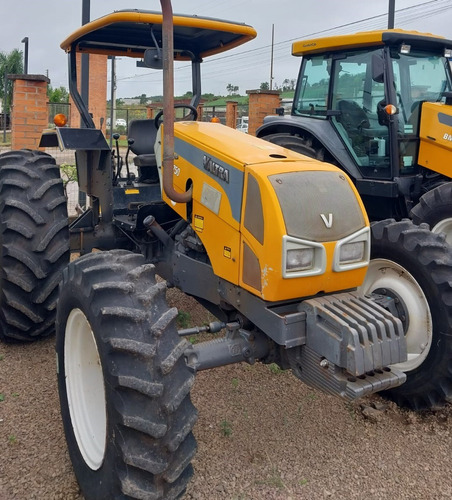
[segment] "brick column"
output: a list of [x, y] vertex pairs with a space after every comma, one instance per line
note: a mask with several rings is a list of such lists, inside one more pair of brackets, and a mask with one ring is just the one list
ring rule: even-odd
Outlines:
[[237, 120], [237, 108], [238, 102], [236, 101], [227, 101], [226, 104], [226, 126], [228, 126], [235, 129], [236, 128]]
[[157, 114], [156, 111], [158, 109], [158, 105], [152, 104], [148, 104], [146, 107], [146, 118], [149, 119], [154, 119], [155, 115]]
[[48, 128], [47, 93], [47, 86], [50, 81], [45, 75], [10, 75], [7, 77], [13, 81], [13, 97], [11, 118], [12, 124], [12, 128], [11, 149], [15, 150], [24, 148], [37, 149], [43, 129]]
[[[106, 106], [107, 96], [107, 56], [103, 55], [89, 54], [89, 111], [92, 115], [96, 128], [100, 128], [101, 117], [103, 121], [102, 129], [105, 134], [106, 128], [107, 110]], [[72, 99], [70, 99], [71, 105], [70, 126], [76, 128], [80, 128], [80, 114]], [[77, 54], [77, 86], [80, 92], [81, 62], [81, 53]]]
[[204, 109], [204, 105], [203, 103], [199, 103], [197, 108], [198, 114], [197, 122], [198, 121], [203, 121]]
[[263, 124], [264, 117], [268, 115], [275, 114], [275, 109], [280, 106], [280, 91], [250, 90], [246, 91], [249, 96], [249, 119], [248, 134], [255, 135], [257, 128]]

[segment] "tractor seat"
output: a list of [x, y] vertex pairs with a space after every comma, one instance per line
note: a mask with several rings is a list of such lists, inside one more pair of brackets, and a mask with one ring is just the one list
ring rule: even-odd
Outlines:
[[153, 119], [138, 119], [130, 121], [128, 131], [128, 138], [134, 140], [133, 144], [130, 146], [130, 150], [136, 155], [133, 160], [134, 165], [138, 167], [139, 175], [138, 182], [149, 183], [158, 183], [159, 181], [156, 158], [154, 148], [157, 132]]

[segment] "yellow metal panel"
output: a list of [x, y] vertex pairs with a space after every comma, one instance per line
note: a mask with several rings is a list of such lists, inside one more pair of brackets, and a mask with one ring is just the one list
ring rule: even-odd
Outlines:
[[[316, 170], [340, 172], [337, 167], [317, 161], [218, 124], [189, 122], [177, 122], [175, 126], [175, 151], [177, 156], [174, 163], [173, 181], [176, 191], [184, 193], [190, 180], [193, 184], [192, 218], [190, 222], [206, 249], [215, 274], [235, 284], [268, 301], [277, 301], [354, 288], [363, 282], [366, 268], [338, 273], [332, 271], [335, 241], [324, 243], [327, 257], [326, 273], [318, 276], [284, 279], [282, 271], [282, 243], [286, 230], [284, 219], [278, 199], [268, 177], [279, 173]], [[244, 218], [244, 195], [246, 191], [248, 171], [256, 179], [261, 193], [264, 221], [264, 240], [262, 245], [241, 223]], [[245, 242], [259, 261], [261, 276], [260, 291], [243, 281], [243, 250]], [[187, 216], [186, 204], [174, 204], [163, 194], [164, 199], [183, 217]], [[358, 200], [365, 224], [369, 224], [361, 201], [352, 183], [347, 179]], [[221, 168], [229, 169], [227, 176]]]
[[[263, 203], [265, 227], [264, 232], [264, 241], [262, 245], [248, 232], [244, 226], [241, 227], [242, 239], [239, 279], [240, 286], [265, 300], [272, 301], [284, 300], [355, 288], [363, 282], [367, 269], [363, 268], [346, 272], [337, 273], [332, 271], [334, 249], [337, 242], [324, 242], [327, 256], [327, 267], [324, 274], [316, 276], [284, 279], [282, 269], [282, 236], [286, 233], [284, 221], [276, 194], [269, 182], [265, 182], [264, 178], [275, 173], [293, 170], [295, 165], [289, 165], [282, 162], [276, 162], [271, 164], [248, 167], [260, 185]], [[241, 278], [243, 274], [243, 245], [244, 241], [253, 250], [261, 265], [261, 291], [256, 290], [245, 283]], [[333, 171], [338, 171], [334, 166], [317, 162], [311, 162], [307, 169], [323, 168]], [[304, 168], [306, 164], [300, 163], [297, 168]], [[359, 200], [359, 197], [351, 182], [349, 182]], [[364, 207], [360, 199], [360, 207], [364, 211]], [[369, 220], [365, 216], [366, 226]], [[245, 216], [242, 212], [242, 221]], [[246, 176], [245, 191], [247, 184]]]
[[431, 170], [452, 178], [452, 107], [439, 103], [431, 103], [425, 102], [422, 106], [420, 132], [420, 142], [418, 163], [423, 166]]
[[415, 31], [409, 31], [397, 29], [391, 30], [379, 30], [343, 35], [332, 36], [313, 39], [301, 40], [294, 42], [292, 46], [292, 54], [296, 56], [301, 56], [309, 54], [321, 53], [330, 50], [344, 50], [358, 48], [366, 46], [384, 46], [383, 37], [384, 33], [398, 33], [431, 38], [443, 38], [438, 36], [427, 33], [423, 33]]

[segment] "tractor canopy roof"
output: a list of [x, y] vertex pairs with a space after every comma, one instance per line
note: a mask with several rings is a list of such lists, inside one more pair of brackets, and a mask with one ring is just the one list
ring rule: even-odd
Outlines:
[[[156, 43], [162, 48], [162, 27], [163, 17], [160, 12], [141, 10], [119, 10], [83, 25], [61, 43], [62, 49], [69, 52], [74, 50], [78, 52], [142, 58], [146, 49], [156, 47]], [[199, 59], [229, 50], [255, 38], [256, 32], [252, 27], [245, 24], [204, 17], [174, 14], [173, 18], [174, 30], [174, 60], [188, 60]]]
[[292, 55], [299, 56], [321, 53], [380, 46], [399, 46], [403, 44], [412, 45], [418, 49], [433, 50], [443, 50], [446, 48], [452, 48], [452, 41], [436, 35], [414, 31], [408, 31], [397, 29], [392, 29], [388, 30], [383, 30], [360, 32], [354, 34], [333, 36], [314, 39], [301, 40], [293, 43], [292, 48]]

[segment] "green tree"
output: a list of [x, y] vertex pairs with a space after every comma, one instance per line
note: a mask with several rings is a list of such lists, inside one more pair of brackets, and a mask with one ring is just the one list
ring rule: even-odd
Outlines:
[[227, 92], [228, 90], [229, 95], [233, 95], [237, 93], [239, 89], [239, 87], [234, 85], [230, 83], [226, 86]]
[[53, 88], [50, 84], [47, 89], [47, 93], [49, 100], [49, 102], [54, 103], [65, 103], [69, 102], [69, 95], [68, 91], [65, 87], [61, 86], [57, 88]]
[[12, 74], [22, 74], [24, 70], [23, 61], [23, 52], [17, 49], [13, 49], [10, 53], [0, 52], [0, 96], [3, 100], [3, 109], [5, 112], [9, 111], [12, 99], [12, 86], [10, 81], [6, 80], [6, 90], [5, 87], [5, 75]]
[[269, 83], [267, 82], [262, 82], [260, 85], [260, 90], [269, 90]]

